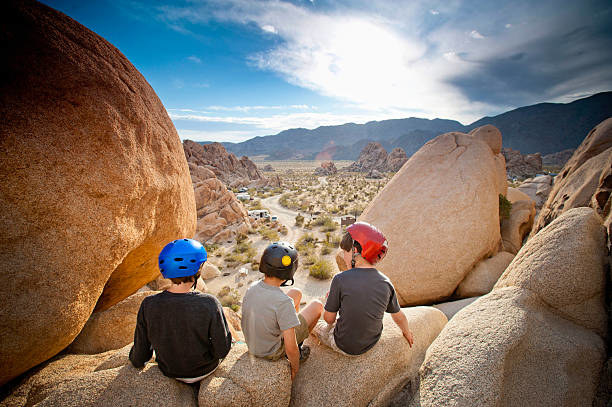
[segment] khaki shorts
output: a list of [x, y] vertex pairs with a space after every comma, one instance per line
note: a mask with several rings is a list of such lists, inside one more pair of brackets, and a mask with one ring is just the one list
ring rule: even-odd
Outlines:
[[[309, 329], [308, 324], [302, 314], [298, 314], [298, 317], [300, 324], [294, 328], [295, 330], [296, 340], [298, 344], [299, 344], [309, 337]], [[266, 359], [277, 360], [285, 356], [285, 349], [283, 339], [281, 336], [281, 345], [275, 353], [271, 355], [265, 356]]]
[[330, 325], [325, 322], [320, 320], [314, 328], [312, 333], [318, 338], [321, 343], [335, 351], [345, 356], [353, 357], [357, 357], [361, 355], [354, 355], [348, 354], [340, 349], [335, 342], [334, 333], [335, 323]]

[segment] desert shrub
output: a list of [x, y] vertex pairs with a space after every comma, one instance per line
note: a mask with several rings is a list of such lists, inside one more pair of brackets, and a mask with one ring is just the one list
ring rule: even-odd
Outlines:
[[261, 200], [256, 200], [251, 202], [249, 209], [251, 210], [255, 210], [268, 209], [264, 207], [263, 206]]
[[324, 260], [319, 260], [310, 266], [309, 271], [309, 275], [315, 278], [323, 280], [330, 279], [333, 275], [333, 267], [330, 261]]
[[306, 265], [312, 265], [316, 263], [318, 261], [316, 256], [312, 254], [310, 254], [303, 257], [303, 263]]
[[327, 231], [325, 240], [324, 245], [330, 248], [331, 249], [338, 248], [341, 240], [341, 237], [337, 234], [333, 234]]
[[223, 307], [229, 307], [233, 310], [237, 312], [240, 308], [240, 296], [239, 292], [235, 289], [229, 287], [229, 286], [225, 286], [218, 292], [217, 297]]
[[331, 253], [331, 248], [329, 246], [325, 245], [321, 248], [321, 255], [327, 255]]
[[295, 225], [298, 226], [298, 227], [303, 225], [304, 221], [304, 216], [303, 216], [299, 214], [295, 217]]
[[278, 241], [280, 237], [277, 231], [268, 227], [264, 226], [263, 226], [258, 229], [258, 233], [262, 236], [263, 239], [271, 241]]
[[288, 230], [283, 224], [280, 229], [280, 233], [283, 235], [287, 235], [288, 234]]
[[325, 232], [330, 232], [335, 231], [338, 227], [337, 223], [333, 221], [330, 217], [324, 217], [326, 218], [324, 221], [322, 230]]
[[236, 242], [239, 243], [240, 243], [246, 240], [248, 236], [244, 233], [240, 233], [236, 235]]
[[298, 241], [295, 246], [301, 256], [306, 256], [310, 255], [313, 250], [315, 249], [316, 245], [316, 238], [310, 234], [306, 233], [307, 234], [302, 235]]
[[499, 213], [500, 223], [503, 219], [507, 219], [510, 217], [511, 207], [512, 209], [512, 204], [504, 195], [500, 194], [499, 195]]
[[291, 196], [290, 193], [286, 193], [282, 195], [281, 196], [279, 199], [279, 204], [284, 207], [289, 207], [289, 201]]

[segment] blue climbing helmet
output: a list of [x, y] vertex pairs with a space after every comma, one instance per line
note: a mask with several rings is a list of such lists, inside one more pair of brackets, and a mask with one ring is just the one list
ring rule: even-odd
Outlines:
[[159, 255], [158, 262], [161, 273], [164, 278], [186, 277], [194, 275], [198, 272], [200, 265], [207, 260], [207, 254], [206, 250], [202, 244], [196, 240], [184, 238], [172, 241], [165, 246]]

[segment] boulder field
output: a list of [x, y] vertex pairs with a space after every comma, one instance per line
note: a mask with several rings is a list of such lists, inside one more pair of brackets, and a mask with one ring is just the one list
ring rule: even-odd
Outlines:
[[590, 208], [577, 208], [566, 212], [528, 241], [496, 284], [492, 292], [480, 298], [457, 313], [429, 348], [420, 372], [420, 384], [418, 396], [411, 405], [432, 406], [574, 406], [591, 405], [593, 400], [606, 353], [604, 341], [607, 317], [605, 307], [606, 233], [600, 217]]
[[29, 373], [0, 405], [6, 407], [27, 405], [54, 406], [145, 406], [162, 404], [168, 406], [215, 406], [262, 407], [339, 405], [337, 406], [385, 406], [396, 391], [409, 383], [415, 383], [427, 348], [448, 321], [441, 311], [430, 307], [417, 307], [403, 310], [416, 338], [411, 349], [389, 315], [385, 316], [383, 333], [380, 340], [370, 351], [358, 357], [343, 356], [322, 345], [312, 335], [306, 342], [312, 349], [310, 358], [302, 364], [295, 382], [291, 384], [289, 363], [284, 359], [274, 362], [250, 356], [244, 343], [235, 343], [230, 352], [215, 372], [201, 382], [198, 394], [191, 387], [163, 375], [154, 362], [150, 362], [141, 370], [133, 368], [128, 359], [131, 343], [119, 350], [93, 355], [65, 355], [57, 357]]
[[359, 219], [373, 224], [383, 231], [388, 240], [390, 248], [386, 258], [377, 266], [393, 281], [401, 306], [431, 303], [450, 297], [461, 282], [477, 263], [497, 253], [501, 242], [499, 215], [499, 194], [505, 195], [507, 188], [504, 159], [500, 153], [502, 140], [500, 132], [494, 126], [484, 126], [466, 134], [454, 132], [441, 135], [430, 141], [411, 157], [367, 207]]
[[164, 107], [147, 81], [119, 50], [101, 37], [65, 15], [37, 2], [11, 0], [0, 3], [0, 14], [6, 23], [0, 41], [5, 59], [0, 96], [0, 185], [0, 226], [3, 232], [0, 243], [3, 259], [0, 275], [0, 385], [53, 356], [68, 345], [80, 332], [94, 309], [105, 310], [135, 292], [158, 274], [156, 255], [169, 240], [194, 235], [196, 219], [195, 201], [188, 168], [179, 137]]

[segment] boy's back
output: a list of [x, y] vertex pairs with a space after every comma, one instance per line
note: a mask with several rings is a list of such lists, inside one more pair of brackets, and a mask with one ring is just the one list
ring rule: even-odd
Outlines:
[[259, 357], [272, 356], [281, 346], [281, 332], [296, 326], [300, 324], [293, 300], [278, 288], [267, 284], [262, 280], [252, 284], [247, 291], [243, 299], [242, 310], [242, 329], [249, 348], [249, 352]]
[[374, 268], [354, 268], [335, 275], [332, 281], [328, 298], [324, 310], [331, 312], [339, 312], [339, 317], [336, 323], [334, 338], [338, 346], [345, 352], [353, 355], [362, 354], [373, 346], [378, 340], [382, 332], [382, 321], [385, 312], [395, 313], [400, 311], [394, 288], [388, 277]]
[[138, 315], [134, 346], [130, 354], [130, 358], [136, 367], [143, 364], [151, 358], [151, 349], [155, 349], [158, 365], [164, 374], [171, 377], [198, 377], [215, 369], [219, 360], [225, 357], [231, 345], [231, 335], [220, 304], [215, 297], [195, 291], [186, 293], [174, 293], [166, 291], [146, 298], [141, 305]]

